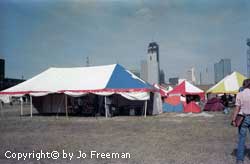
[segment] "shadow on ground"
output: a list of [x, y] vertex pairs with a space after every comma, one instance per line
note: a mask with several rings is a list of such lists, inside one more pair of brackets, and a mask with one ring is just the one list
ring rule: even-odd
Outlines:
[[[250, 148], [246, 148], [245, 151], [245, 157], [247, 157], [250, 161]], [[236, 158], [237, 149], [234, 149], [232, 153], [230, 154]]]

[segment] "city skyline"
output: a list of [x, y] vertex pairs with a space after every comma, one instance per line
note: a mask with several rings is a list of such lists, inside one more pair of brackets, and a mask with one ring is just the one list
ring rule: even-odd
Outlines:
[[217, 61], [223, 58], [230, 58], [232, 63], [232, 71], [238, 71], [246, 75], [246, 55], [247, 47], [245, 41], [250, 35], [250, 22], [248, 16], [250, 13], [250, 2], [243, 0], [236, 1], [232, 0], [225, 0], [219, 1], [212, 0], [208, 2], [194, 2], [190, 0], [176, 1], [125, 1], [127, 2], [110, 0], [98, 1], [76, 0], [71, 2], [67, 1], [50, 1], [46, 0], [40, 1], [25, 0], [21, 2], [14, 0], [4, 0], [0, 2], [0, 56], [6, 60], [6, 76], [16, 78], [24, 77], [29, 78], [45, 70], [50, 67], [66, 67], [85, 66], [87, 56], [91, 65], [102, 65], [106, 64], [119, 63], [130, 69], [136, 69], [140, 70], [140, 62], [147, 57], [147, 44], [155, 40], [159, 44], [160, 50], [160, 68], [165, 71], [166, 80], [171, 77], [184, 77], [187, 69], [194, 67], [197, 73], [209, 74], [207, 78], [201, 80], [205, 82], [213, 82], [213, 64]]
[[214, 66], [214, 77], [215, 83], [217, 83], [221, 80], [228, 75], [230, 75], [232, 73], [231, 66], [231, 59], [221, 59], [220, 61], [215, 63]]

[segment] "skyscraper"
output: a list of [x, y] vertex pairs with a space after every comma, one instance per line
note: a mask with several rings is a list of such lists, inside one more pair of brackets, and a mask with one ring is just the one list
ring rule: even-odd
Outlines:
[[187, 81], [189, 81], [191, 83], [196, 84], [195, 70], [193, 66], [191, 69], [186, 72], [186, 77]]
[[161, 68], [160, 72], [159, 81], [160, 84], [164, 84], [165, 82], [165, 74], [163, 70]]
[[148, 77], [147, 81], [151, 84], [155, 84], [153, 83], [159, 84], [160, 69], [159, 66], [159, 47], [157, 43], [155, 42], [151, 42], [153, 43], [149, 43], [148, 50], [147, 62], [148, 72]]
[[250, 38], [248, 38], [247, 41], [248, 50], [247, 51], [247, 77], [250, 78]]
[[230, 74], [231, 74], [231, 60], [229, 59], [221, 59], [219, 62], [214, 64], [214, 78], [216, 84], [218, 82], [226, 76]]
[[[151, 42], [148, 47], [147, 54], [147, 59], [142, 61], [141, 64], [141, 78], [151, 84], [159, 84], [160, 80], [160, 75], [159, 58], [159, 47], [157, 43], [155, 42]], [[162, 75], [162, 81], [164, 81], [163, 79], [165, 78], [163, 74]], [[163, 70], [162, 73], [164, 73]]]

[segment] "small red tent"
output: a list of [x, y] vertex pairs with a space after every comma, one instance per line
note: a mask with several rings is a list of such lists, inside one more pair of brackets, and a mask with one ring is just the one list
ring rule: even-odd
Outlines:
[[201, 112], [201, 108], [193, 101], [189, 102], [191, 103], [185, 104], [184, 108], [184, 112], [189, 113], [189, 112], [196, 113], [200, 113]]
[[205, 92], [192, 84], [187, 81], [184, 81], [177, 86], [171, 91], [167, 94], [172, 95], [185, 95], [183, 96], [190, 95], [199, 95], [202, 100], [206, 99], [205, 98]]

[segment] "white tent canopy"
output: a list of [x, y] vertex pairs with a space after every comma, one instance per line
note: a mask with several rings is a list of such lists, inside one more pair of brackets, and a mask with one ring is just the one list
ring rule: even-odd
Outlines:
[[[82, 96], [88, 93], [93, 93], [99, 95], [107, 96], [116, 93], [121, 95], [131, 100], [149, 100], [149, 92], [152, 91], [151, 86], [130, 72], [119, 65], [114, 64], [110, 65], [89, 67], [65, 68], [50, 68], [47, 70], [20, 84], [0, 92], [1, 95], [22, 96], [25, 94], [28, 94], [32, 96], [44, 96], [48, 94], [55, 93], [64, 93], [68, 95], [76, 97], [78, 96]], [[121, 79], [123, 81], [118, 81]]]
[[[113, 94], [117, 94], [129, 100], [138, 100], [145, 101], [145, 112], [147, 105], [147, 100], [150, 100], [150, 92], [158, 92], [158, 90], [118, 64], [112, 64], [114, 65], [109, 65], [89, 67], [65, 68], [51, 68], [41, 73], [26, 81], [15, 86], [0, 92], [0, 99], [4, 100], [11, 96], [19, 96], [30, 95], [31, 101], [31, 117], [32, 115], [32, 97], [40, 97], [44, 96], [43, 100], [45, 105], [53, 103], [56, 106], [52, 108], [58, 111], [67, 111], [67, 95], [74, 97], [80, 97], [90, 93], [97, 95], [104, 96], [109, 96]], [[155, 104], [153, 108], [155, 114], [161, 112], [160, 105]], [[159, 99], [157, 102], [160, 103], [160, 98], [154, 96], [154, 100]], [[65, 98], [62, 97], [61, 93], [66, 94]], [[45, 106], [43, 106], [42, 109], [50, 109]], [[53, 101], [49, 98], [52, 97]]]

